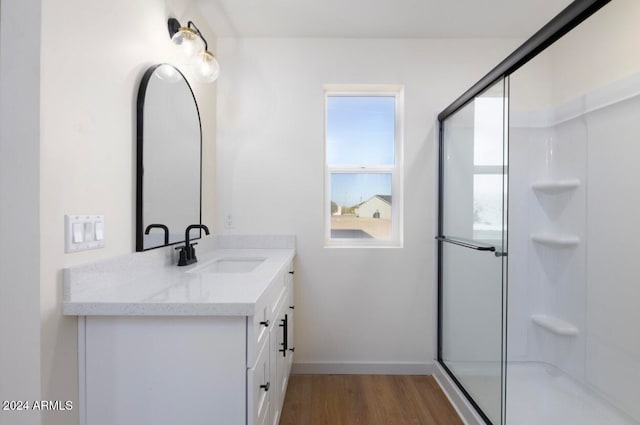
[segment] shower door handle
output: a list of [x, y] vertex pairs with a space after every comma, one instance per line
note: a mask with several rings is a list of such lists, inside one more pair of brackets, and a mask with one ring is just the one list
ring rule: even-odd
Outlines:
[[480, 251], [484, 251], [495, 252], [496, 256], [500, 256], [496, 250], [495, 246], [492, 245], [479, 243], [474, 241], [459, 239], [450, 238], [443, 236], [438, 236], [435, 238], [439, 241], [446, 242], [457, 245], [476, 250]]

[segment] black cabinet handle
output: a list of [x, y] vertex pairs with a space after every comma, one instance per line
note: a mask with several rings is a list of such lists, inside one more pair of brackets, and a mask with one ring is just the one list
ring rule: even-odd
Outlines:
[[264, 321], [262, 321], [261, 320], [260, 325], [266, 326], [264, 327], [269, 327], [270, 323], [270, 321], [268, 320]]
[[288, 307], [293, 310], [295, 309], [295, 305], [293, 305]]
[[293, 347], [289, 349], [289, 351], [294, 352], [295, 352], [295, 347]]
[[261, 385], [260, 384], [260, 389], [264, 389], [266, 393], [268, 391], [269, 391], [270, 386], [270, 382], [265, 383], [267, 384]]
[[281, 323], [282, 322], [279, 326], [283, 328], [283, 341], [280, 346], [284, 347], [278, 351], [283, 353], [283, 357], [286, 357], [286, 353], [288, 348], [288, 317], [285, 313], [285, 315], [284, 319], [281, 319]]
[[294, 271], [288, 271], [290, 272], [288, 273], [293, 275], [294, 273]]

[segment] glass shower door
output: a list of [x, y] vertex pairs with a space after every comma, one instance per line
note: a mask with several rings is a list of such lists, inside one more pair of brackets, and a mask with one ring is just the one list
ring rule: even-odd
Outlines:
[[493, 424], [502, 424], [504, 420], [505, 368], [505, 304], [506, 270], [507, 120], [507, 80], [501, 80], [442, 122], [441, 169], [439, 240], [439, 361], [487, 421]]

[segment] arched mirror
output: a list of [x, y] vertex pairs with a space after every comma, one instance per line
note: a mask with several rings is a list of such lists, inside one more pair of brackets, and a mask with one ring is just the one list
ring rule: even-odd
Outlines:
[[136, 223], [136, 252], [183, 242], [186, 226], [201, 223], [201, 147], [202, 141], [200, 117], [193, 91], [181, 72], [171, 65], [161, 64], [150, 67], [145, 73], [140, 84], [137, 101], [137, 168]]

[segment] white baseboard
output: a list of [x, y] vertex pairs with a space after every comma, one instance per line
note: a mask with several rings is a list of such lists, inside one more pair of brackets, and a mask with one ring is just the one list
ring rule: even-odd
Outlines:
[[437, 362], [433, 364], [433, 375], [436, 380], [462, 420], [467, 425], [486, 425], [486, 423], [480, 416], [472, 405], [468, 401], [462, 392], [458, 388], [456, 384], [452, 381], [444, 369]]
[[434, 370], [434, 363], [430, 362], [420, 363], [387, 363], [325, 362], [312, 362], [310, 363], [294, 363], [292, 367], [292, 374], [350, 374], [361, 375], [365, 374], [380, 375], [432, 375]]

